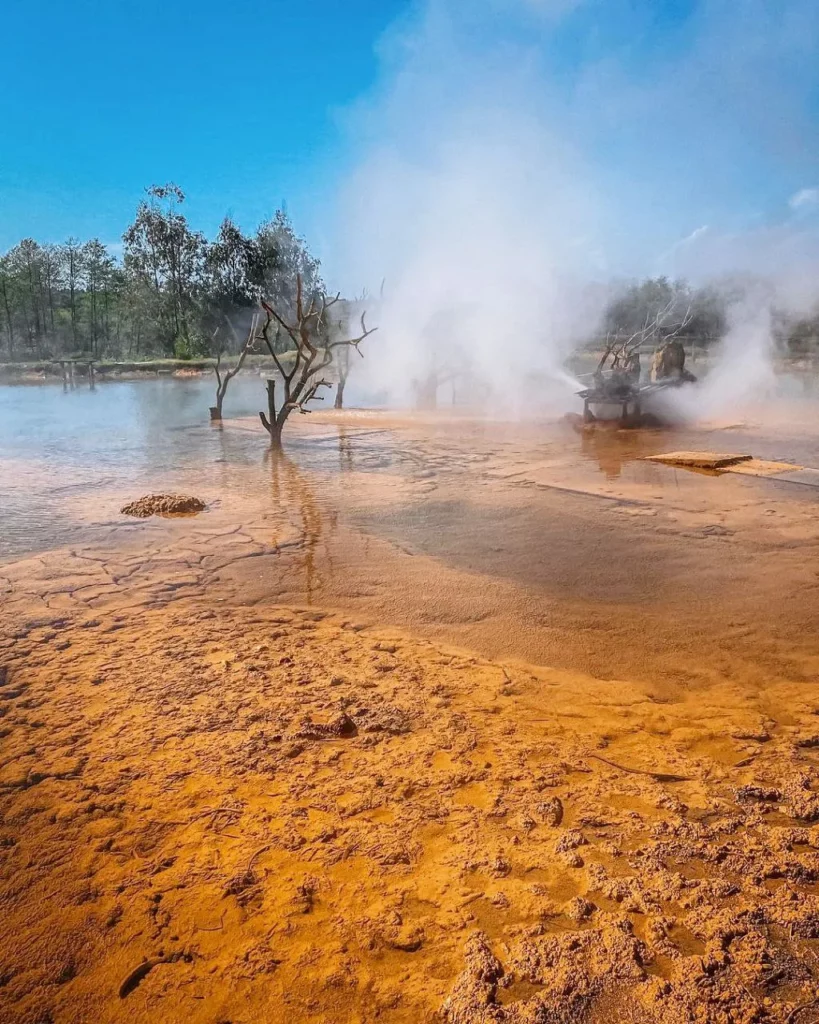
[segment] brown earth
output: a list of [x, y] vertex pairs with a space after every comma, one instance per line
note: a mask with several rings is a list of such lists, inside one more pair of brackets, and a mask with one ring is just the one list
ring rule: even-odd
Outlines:
[[128, 503], [121, 508], [121, 513], [138, 518], [147, 518], [154, 515], [186, 515], [195, 514], [205, 510], [206, 504], [196, 497], [177, 494], [150, 494]]
[[[815, 1022], [819, 945], [819, 653], [814, 635], [819, 539], [811, 504], [756, 480], [680, 477], [670, 492], [660, 476], [593, 481], [574, 467], [522, 448], [517, 462], [492, 441], [461, 447], [426, 437], [415, 475], [371, 472], [362, 439], [345, 482], [282, 462], [261, 505], [226, 503], [193, 520], [158, 520], [99, 528], [97, 542], [0, 565], [4, 616], [0, 632], [0, 1020], [38, 1024], [80, 1021], [243, 1022], [641, 1022], [722, 1024]], [[412, 533], [417, 518], [435, 514], [428, 534]]]

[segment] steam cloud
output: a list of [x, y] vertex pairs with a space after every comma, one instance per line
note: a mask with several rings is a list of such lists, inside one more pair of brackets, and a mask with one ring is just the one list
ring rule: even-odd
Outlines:
[[[807, 101], [819, 35], [819, 8], [810, 0], [787, 0], [775, 10], [761, 0], [700, 0], [683, 23], [667, 26], [662, 44], [651, 50], [643, 44], [658, 5], [614, 0], [605, 6], [607, 32], [598, 31], [603, 8], [592, 0], [425, 0], [387, 34], [381, 45], [382, 76], [378, 87], [349, 114], [350, 141], [359, 159], [343, 190], [334, 259], [345, 287], [377, 296], [384, 279], [383, 301], [375, 302], [380, 330], [360, 371], [397, 401], [410, 401], [412, 381], [468, 360], [476, 376], [492, 384], [491, 409], [497, 414], [572, 408], [572, 380], [562, 368], [566, 353], [596, 330], [614, 279], [657, 273], [689, 276], [695, 283], [737, 272], [767, 277], [774, 290], [747, 291], [733, 309], [723, 358], [703, 391], [702, 410], [770, 384], [770, 298], [799, 312], [810, 306], [819, 258], [819, 211], [814, 183], [796, 180], [797, 169], [819, 151]], [[746, 179], [737, 170], [740, 157], [781, 185], [780, 197], [763, 219], [737, 196]], [[730, 367], [739, 355], [755, 371], [736, 375]], [[564, 54], [580, 50], [587, 55], [568, 63]]]

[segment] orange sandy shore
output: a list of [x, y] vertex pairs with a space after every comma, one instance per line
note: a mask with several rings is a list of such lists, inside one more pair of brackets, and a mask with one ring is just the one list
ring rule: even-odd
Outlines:
[[[0, 632], [0, 1021], [19, 1022], [421, 1022], [810, 1022], [819, 979], [819, 646], [809, 626], [817, 614], [819, 533], [811, 503], [756, 480], [646, 477], [592, 479], [524, 439], [464, 444], [395, 426], [395, 445], [409, 445], [426, 468], [411, 478], [351, 469], [356, 508], [332, 480], [283, 463], [259, 503], [229, 499], [200, 518], [102, 526], [97, 541], [0, 564], [4, 616]], [[469, 527], [427, 542], [394, 540], [405, 505], [441, 517], [465, 489], [461, 466], [471, 482]], [[508, 524], [494, 563], [469, 562], [490, 513]], [[386, 524], [373, 532], [358, 509], [366, 506]], [[122, 494], [99, 495], [100, 506], [120, 507]], [[555, 570], [532, 581], [528, 562]], [[588, 541], [596, 523], [604, 543]]]

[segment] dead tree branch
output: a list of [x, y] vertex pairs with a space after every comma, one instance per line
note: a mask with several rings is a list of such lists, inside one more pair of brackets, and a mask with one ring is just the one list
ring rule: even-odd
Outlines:
[[[222, 421], [222, 409], [225, 396], [229, 383], [240, 371], [247, 356], [252, 350], [256, 341], [258, 315], [254, 313], [247, 337], [241, 348], [236, 364], [222, 375], [221, 370], [222, 351], [218, 353], [214, 370], [217, 381], [216, 405], [210, 408], [210, 416], [212, 421]], [[235, 331], [228, 319], [228, 326], [234, 338], [236, 337]]]
[[[266, 318], [259, 335], [273, 359], [282, 385], [281, 400], [277, 400], [275, 379], [269, 379], [267, 383], [268, 399], [268, 412], [260, 412], [260, 419], [274, 447], [281, 447], [281, 435], [288, 416], [296, 409], [301, 413], [308, 413], [307, 403], [324, 399], [318, 392], [321, 387], [332, 387], [332, 382], [319, 375], [332, 364], [336, 351], [353, 349], [364, 357], [359, 345], [378, 328], [367, 328], [366, 313], [362, 313], [360, 321], [360, 333], [351, 338], [339, 338], [334, 333], [334, 326], [329, 321], [328, 312], [340, 300], [340, 296], [311, 296], [308, 303], [304, 296], [301, 276], [297, 277], [295, 322], [290, 322], [283, 313], [264, 300], [261, 304]], [[276, 351], [275, 340], [280, 339], [282, 330], [291, 345], [292, 365], [286, 369], [284, 354]], [[275, 328], [276, 339], [272, 336]]]
[[639, 377], [639, 355], [645, 345], [653, 343], [655, 349], [681, 334], [693, 319], [692, 307], [690, 303], [682, 317], [677, 323], [667, 321], [673, 311], [676, 300], [673, 296], [666, 305], [657, 311], [653, 318], [648, 312], [642, 327], [624, 339], [608, 332], [603, 354], [597, 366], [596, 373], [600, 374], [611, 357], [612, 369], [636, 367]]

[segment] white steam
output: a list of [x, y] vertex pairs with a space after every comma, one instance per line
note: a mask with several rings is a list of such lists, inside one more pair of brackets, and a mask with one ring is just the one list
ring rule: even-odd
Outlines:
[[[391, 43], [391, 73], [375, 107], [366, 109], [363, 123], [377, 135], [344, 192], [342, 231], [345, 275], [349, 280], [368, 281], [370, 294], [377, 294], [383, 278], [383, 299], [376, 310], [380, 331], [359, 371], [389, 390], [393, 401], [412, 401], [414, 386], [436, 372], [442, 382], [464, 368], [492, 391], [471, 388], [499, 414], [513, 414], [533, 400], [523, 387], [530, 378], [539, 381], [533, 393], [550, 402], [555, 392], [569, 400], [575, 383], [563, 369], [563, 359], [599, 316], [599, 304], [584, 283], [594, 274], [599, 203], [574, 149], [549, 129], [539, 77], [530, 66], [525, 46], [477, 51], [464, 40], [464, 27], [451, 4], [435, 3], [427, 6], [421, 19]], [[454, 387], [470, 388], [463, 376]]]
[[[343, 189], [332, 261], [340, 283], [349, 293], [367, 285], [371, 319], [381, 327], [355, 371], [397, 402], [411, 402], [414, 383], [464, 367], [492, 390], [478, 389], [487, 410], [499, 415], [573, 408], [575, 383], [562, 367], [573, 346], [597, 332], [611, 278], [667, 273], [688, 275], [695, 284], [736, 271], [779, 275], [778, 296], [790, 308], [806, 305], [819, 252], [819, 205], [813, 202], [814, 183], [788, 181], [788, 163], [819, 152], [815, 139], [805, 131], [807, 85], [815, 76], [812, 44], [819, 40], [819, 6], [811, 0], [785, 0], [776, 15], [760, 0], [697, 0], [685, 28], [658, 43], [655, 52], [635, 52], [657, 10], [648, 0], [600, 5], [587, 0], [420, 0], [415, 10], [389, 33], [382, 46], [383, 73], [378, 88], [348, 115], [355, 166]], [[738, 402], [770, 387], [771, 303], [757, 297], [735, 304], [720, 358], [690, 414]], [[752, 178], [768, 172], [782, 179], [780, 216], [750, 231], [756, 213], [737, 200], [739, 158], [753, 164]], [[607, 18], [613, 42], [600, 48], [597, 19]], [[590, 54], [565, 61], [565, 48]]]
[[774, 345], [770, 296], [763, 290], [749, 294], [729, 308], [727, 331], [714, 355], [714, 362], [702, 380], [695, 387], [684, 387], [667, 392], [664, 396], [667, 411], [673, 419], [687, 421], [712, 420], [744, 414], [750, 410], [758, 414], [760, 403], [774, 396], [776, 389], [776, 378], [773, 361]]

